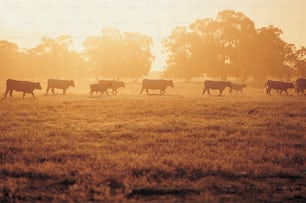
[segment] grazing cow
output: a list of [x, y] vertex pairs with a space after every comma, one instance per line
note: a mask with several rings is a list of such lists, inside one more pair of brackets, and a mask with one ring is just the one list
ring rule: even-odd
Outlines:
[[306, 79], [302, 78], [298, 78], [300, 79], [297, 79], [295, 85], [296, 83], [296, 92], [298, 95], [301, 91], [303, 94], [304, 95], [306, 95], [304, 91], [305, 88], [306, 90]]
[[125, 83], [121, 81], [109, 80], [99, 80], [98, 83], [101, 84], [110, 84], [112, 85], [108, 87], [108, 89], [112, 89], [112, 94], [115, 95], [117, 94], [117, 90], [121, 87], [125, 87]]
[[28, 93], [32, 94], [33, 98], [35, 98], [34, 92], [33, 94], [34, 89], [42, 89], [40, 84], [41, 83], [37, 82], [21, 81], [9, 79], [6, 82], [6, 89], [4, 97], [5, 98], [7, 97], [7, 93], [10, 92], [10, 97], [12, 97], [12, 94], [13, 90], [18, 91], [24, 92], [23, 93], [23, 98], [24, 98], [26, 93]]
[[145, 89], [148, 95], [149, 93], [148, 89], [154, 89], [152, 90], [158, 89], [160, 90], [160, 94], [165, 94], [165, 91], [168, 86], [173, 87], [174, 87], [173, 82], [172, 80], [157, 80], [147, 79], [143, 79], [142, 84], [142, 88], [140, 92], [141, 95], [142, 93]]
[[54, 90], [55, 88], [60, 89], [64, 90], [63, 91], [63, 94], [65, 94], [67, 89], [71, 86], [71, 87], [75, 87], [75, 84], [73, 80], [66, 80], [52, 79], [48, 79], [47, 84], [48, 84], [46, 92], [46, 96], [48, 93], [49, 89], [51, 89], [53, 94], [55, 94]]
[[90, 86], [90, 90], [89, 95], [92, 96], [93, 96], [93, 94], [95, 91], [97, 95], [99, 92], [101, 97], [101, 94], [105, 94], [104, 93], [109, 96], [107, 92], [107, 89], [111, 88], [112, 84], [110, 83], [105, 83], [103, 84], [91, 84]]
[[245, 84], [237, 84], [233, 83], [232, 82], [231, 87], [229, 91], [231, 94], [232, 92], [232, 90], [236, 90], [237, 94], [238, 92], [239, 91], [240, 91], [242, 95], [243, 91], [243, 88], [246, 88], [248, 86]]
[[206, 80], [204, 82], [204, 87], [202, 92], [202, 96], [207, 90], [208, 95], [210, 95], [210, 89], [218, 89], [219, 91], [219, 97], [222, 94], [223, 90], [227, 87], [231, 88], [231, 82], [220, 81], [216, 81]]
[[266, 92], [267, 95], [271, 95], [270, 94], [271, 89], [274, 89], [281, 92], [280, 93], [281, 95], [283, 91], [288, 95], [287, 89], [288, 90], [290, 88], [294, 88], [294, 87], [293, 83], [289, 83], [285, 82], [277, 81], [268, 80], [265, 84]]

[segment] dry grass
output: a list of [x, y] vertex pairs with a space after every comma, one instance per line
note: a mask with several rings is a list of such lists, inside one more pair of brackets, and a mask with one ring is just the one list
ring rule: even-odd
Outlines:
[[128, 84], [126, 89], [120, 89], [119, 95], [99, 98], [89, 98], [85, 88], [81, 93], [72, 88], [68, 95], [42, 96], [43, 92], [37, 92], [38, 99], [27, 98], [23, 100], [20, 94], [14, 93], [14, 99], [0, 100], [0, 202], [68, 201], [72, 202], [147, 201], [157, 202], [164, 201], [183, 201], [200, 202], [204, 201], [255, 202], [259, 201], [278, 202], [290, 201], [299, 202], [306, 202], [306, 96], [265, 96], [262, 90], [253, 90], [247, 89], [244, 95], [229, 95], [226, 91], [224, 96], [218, 97], [201, 96], [201, 84], [179, 84], [173, 89], [168, 89], [165, 96], [153, 95], [139, 95], [139, 84]]

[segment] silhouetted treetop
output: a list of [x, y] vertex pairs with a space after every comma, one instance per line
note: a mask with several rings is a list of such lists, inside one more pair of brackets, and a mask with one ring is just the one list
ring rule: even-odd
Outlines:
[[143, 34], [138, 33], [122, 32], [114, 28], [109, 27], [103, 29], [100, 36], [90, 36], [84, 41], [83, 45], [85, 54], [88, 60], [88, 64], [92, 67], [94, 71], [96, 76], [107, 77], [119, 78], [123, 77], [136, 78], [146, 75], [149, 71], [154, 58], [151, 52], [151, 47], [153, 43], [152, 38]]
[[304, 64], [305, 59], [302, 51], [296, 50], [294, 46], [290, 46], [281, 38], [282, 30], [274, 26], [269, 26], [256, 29], [253, 21], [242, 13], [230, 10], [226, 10], [218, 13], [215, 19], [209, 18], [199, 19], [190, 24], [189, 28], [183, 27], [176, 27], [168, 37], [163, 40], [164, 49], [167, 54], [166, 61], [167, 65], [165, 73], [168, 76], [178, 77], [188, 79], [194, 77], [207, 76], [225, 79], [228, 77], [235, 77], [244, 80], [251, 78], [264, 80], [265, 77], [274, 77], [288, 80], [293, 74], [293, 70], [297, 69], [301, 70], [301, 64]]

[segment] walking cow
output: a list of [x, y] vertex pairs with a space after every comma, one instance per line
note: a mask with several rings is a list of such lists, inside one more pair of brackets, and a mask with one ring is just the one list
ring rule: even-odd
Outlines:
[[287, 89], [288, 90], [290, 88], [294, 88], [294, 87], [293, 83], [289, 83], [285, 82], [277, 81], [268, 80], [265, 84], [266, 92], [267, 95], [271, 95], [270, 93], [271, 89], [274, 89], [281, 92], [280, 93], [281, 95], [283, 91], [288, 95]]
[[90, 89], [89, 96], [91, 96], [92, 97], [94, 92], [96, 92], [96, 94], [100, 93], [99, 95], [101, 98], [101, 95], [105, 93], [105, 94], [109, 96], [107, 92], [107, 89], [112, 87], [112, 84], [110, 83], [106, 83], [102, 84], [92, 84], [90, 85]]
[[36, 82], [22, 81], [9, 79], [6, 82], [6, 89], [4, 97], [5, 99], [7, 96], [8, 92], [10, 93], [10, 97], [12, 97], [12, 94], [13, 90], [18, 91], [24, 92], [23, 93], [23, 98], [24, 98], [26, 93], [32, 94], [33, 98], [35, 98], [34, 92], [33, 94], [34, 89], [42, 89], [40, 83], [38, 82]]
[[297, 79], [295, 85], [297, 95], [298, 94], [301, 92], [304, 94], [302, 95], [306, 95], [304, 91], [305, 88], [306, 90], [306, 79], [302, 78], [298, 78], [300, 79]]
[[47, 83], [48, 85], [46, 91], [46, 96], [48, 93], [49, 89], [51, 89], [53, 94], [55, 94], [54, 90], [55, 88], [58, 89], [62, 89], [63, 93], [64, 94], [65, 94], [67, 89], [71, 86], [71, 87], [75, 87], [75, 84], [73, 80], [66, 80], [52, 79], [48, 79]]
[[[125, 87], [125, 83], [121, 81], [111, 80], [99, 80], [98, 83], [100, 84], [104, 84], [108, 85], [107, 89], [112, 89], [112, 94], [115, 95], [117, 94], [117, 90], [121, 87]], [[110, 84], [112, 85], [109, 85]]]
[[142, 90], [141, 88], [140, 94], [142, 94], [142, 93], [145, 89], [148, 95], [149, 93], [148, 89], [156, 90], [156, 89], [160, 90], [160, 95], [165, 94], [165, 91], [168, 86], [173, 87], [174, 87], [173, 82], [172, 80], [159, 80], [147, 79], [143, 79], [142, 84]]
[[231, 88], [231, 82], [219, 81], [205, 80], [204, 83], [204, 87], [202, 92], [202, 96], [207, 90], [208, 95], [210, 95], [210, 89], [215, 89], [219, 90], [219, 97], [222, 94], [223, 90], [227, 87]]

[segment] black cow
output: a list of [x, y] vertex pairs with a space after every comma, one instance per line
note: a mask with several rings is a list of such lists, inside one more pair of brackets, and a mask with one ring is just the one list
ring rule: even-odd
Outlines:
[[108, 95], [107, 90], [107, 89], [111, 88], [112, 84], [110, 83], [105, 83], [103, 84], [92, 84], [90, 85], [90, 89], [89, 96], [93, 96], [93, 93], [96, 92], [96, 94], [100, 93], [100, 96], [105, 93], [107, 95]]
[[110, 84], [112, 85], [108, 87], [108, 89], [112, 89], [112, 94], [115, 95], [117, 94], [117, 90], [121, 87], [125, 87], [125, 83], [121, 81], [109, 80], [99, 80], [98, 83], [101, 84]]
[[65, 94], [67, 89], [71, 86], [71, 87], [75, 87], [75, 84], [73, 80], [66, 80], [52, 79], [48, 79], [47, 83], [48, 85], [46, 91], [46, 96], [48, 93], [49, 89], [51, 89], [53, 94], [55, 94], [54, 90], [55, 88], [57, 89], [61, 89], [63, 90], [63, 94]]
[[230, 88], [229, 92], [232, 93], [232, 90], [236, 90], [237, 94], [239, 90], [240, 91], [242, 95], [243, 91], [243, 88], [246, 88], [248, 86], [245, 84], [238, 84], [232, 83]]
[[33, 94], [34, 89], [42, 89], [40, 83], [38, 82], [36, 82], [22, 81], [9, 79], [6, 82], [6, 89], [4, 97], [5, 99], [7, 96], [8, 92], [10, 92], [10, 97], [12, 97], [12, 94], [13, 90], [18, 91], [24, 92], [23, 93], [23, 98], [24, 98], [26, 93], [28, 93], [32, 94], [33, 98], [35, 98], [34, 92]]
[[294, 88], [294, 87], [293, 83], [289, 83], [285, 82], [277, 81], [268, 80], [265, 84], [266, 92], [267, 95], [271, 95], [270, 93], [271, 89], [274, 89], [280, 92], [281, 95], [283, 91], [288, 95], [287, 89], [288, 90], [290, 88]]
[[210, 95], [210, 89], [215, 89], [219, 90], [219, 97], [222, 94], [223, 90], [227, 87], [231, 88], [231, 82], [221, 81], [217, 81], [205, 80], [204, 83], [204, 87], [202, 92], [202, 96], [207, 90], [208, 95]]
[[142, 84], [142, 88], [140, 92], [141, 95], [144, 90], [146, 90], [147, 94], [149, 94], [149, 89], [155, 90], [156, 89], [160, 90], [160, 94], [165, 94], [165, 91], [168, 86], [173, 87], [174, 87], [173, 82], [172, 80], [159, 80], [147, 79], [143, 79]]
[[306, 89], [306, 79], [302, 78], [298, 78], [300, 79], [297, 79], [295, 84], [296, 92], [298, 95], [301, 91], [302, 92], [304, 96], [305, 94], [304, 89]]

